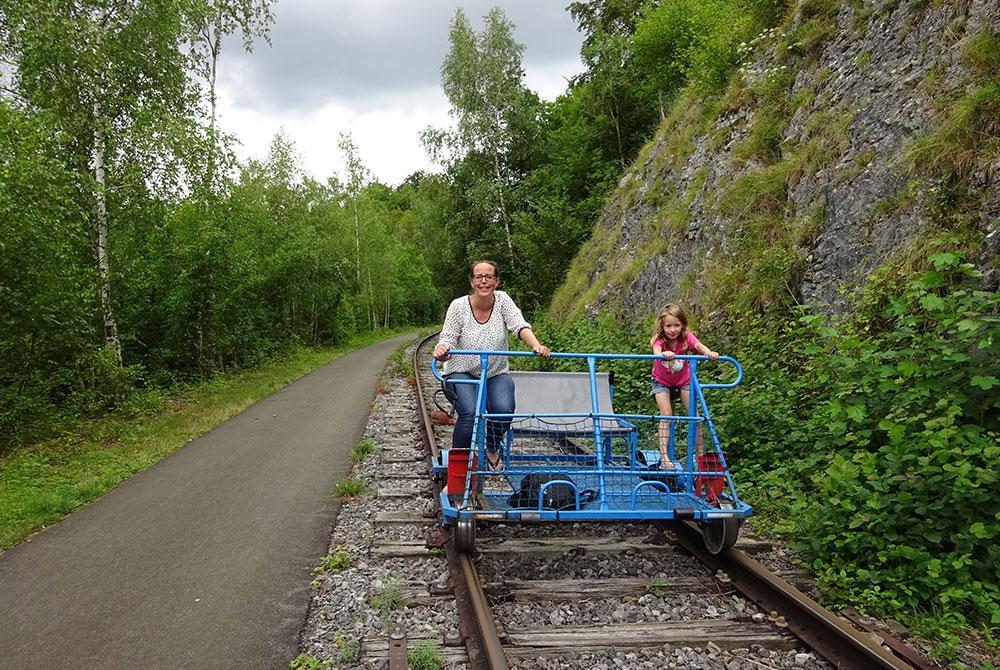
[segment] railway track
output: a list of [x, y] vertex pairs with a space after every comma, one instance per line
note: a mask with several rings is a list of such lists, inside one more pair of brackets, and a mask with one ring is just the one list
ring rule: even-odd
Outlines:
[[[475, 531], [476, 557], [456, 551], [452, 540], [444, 545], [455, 576], [456, 595], [469, 666], [476, 668], [608, 668], [699, 667], [732, 670], [768, 668], [895, 668], [926, 667], [914, 654], [912, 666], [892, 654], [877, 641], [821, 607], [800, 591], [803, 575], [791, 569], [780, 575], [761, 564], [774, 558], [771, 545], [743, 537], [734, 548], [715, 556], [705, 551], [699, 530], [689, 523], [564, 523], [556, 524], [479, 523]], [[450, 443], [450, 426], [430, 418], [438, 383], [430, 373], [428, 364], [432, 335], [413, 351], [423, 438], [429, 454]]]
[[733, 670], [908, 667], [868, 638], [823, 610], [800, 592], [810, 587], [804, 575], [782, 561], [781, 549], [744, 536], [728, 554], [707, 556], [696, 528], [675, 524], [659, 526], [648, 523], [479, 523], [475, 537], [476, 558], [456, 550], [455, 533], [437, 525], [439, 483], [431, 479], [431, 455], [439, 444], [449, 444], [451, 427], [430, 418], [436, 384], [430, 374], [426, 339], [413, 353], [415, 381], [393, 370], [381, 380], [365, 432], [366, 449], [345, 481], [360, 483], [360, 489], [342, 494], [342, 506], [332, 532], [328, 554], [311, 574], [312, 602], [300, 642], [301, 668], [408, 668], [408, 656], [423, 645], [449, 670], [516, 668], [714, 668]]

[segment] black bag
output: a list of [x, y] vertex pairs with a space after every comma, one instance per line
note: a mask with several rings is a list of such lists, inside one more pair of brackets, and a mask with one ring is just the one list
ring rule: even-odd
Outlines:
[[[508, 503], [511, 508], [528, 509], [538, 509], [539, 503], [539, 491], [544, 484], [559, 480], [563, 482], [549, 485], [545, 489], [542, 501], [542, 509], [557, 510], [576, 509], [576, 498], [574, 486], [566, 482], [573, 482], [570, 477], [563, 475], [528, 474], [521, 479], [519, 490], [510, 495]], [[580, 506], [593, 500], [595, 496], [594, 491], [586, 490], [580, 492]]]

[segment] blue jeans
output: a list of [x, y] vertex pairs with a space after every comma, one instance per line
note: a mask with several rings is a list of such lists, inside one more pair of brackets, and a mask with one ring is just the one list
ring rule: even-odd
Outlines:
[[[456, 383], [447, 383], [451, 380], [464, 379], [479, 379], [470, 373], [458, 372], [445, 376], [445, 386], [446, 394], [456, 408], [458, 415], [453, 434], [452, 448], [470, 448], [473, 430], [475, 422], [477, 405], [478, 384]], [[503, 373], [486, 379], [486, 404], [488, 413], [510, 414], [515, 411], [514, 383], [510, 375]], [[492, 419], [487, 421], [486, 440], [486, 451], [491, 454], [497, 453], [501, 442], [511, 422], [509, 419], [503, 420]]]

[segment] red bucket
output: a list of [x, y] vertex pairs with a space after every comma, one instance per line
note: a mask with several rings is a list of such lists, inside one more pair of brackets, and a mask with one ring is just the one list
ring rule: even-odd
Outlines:
[[[447, 489], [450, 494], [462, 494], [465, 490], [467, 473], [468, 473], [470, 449], [450, 449], [448, 455], [448, 463], [447, 470], [448, 474]], [[476, 470], [476, 456], [472, 455], [472, 469]], [[473, 475], [470, 483], [470, 487], [474, 485], [475, 475]]]
[[[695, 493], [709, 502], [716, 502], [725, 485], [725, 478], [721, 475], [697, 475], [695, 479]], [[722, 464], [718, 452], [708, 452], [698, 456], [698, 471], [722, 471]]]

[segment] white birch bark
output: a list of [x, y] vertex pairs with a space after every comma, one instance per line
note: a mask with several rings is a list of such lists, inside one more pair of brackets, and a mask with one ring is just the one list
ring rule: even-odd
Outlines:
[[108, 252], [108, 222], [106, 196], [105, 151], [104, 118], [100, 102], [96, 99], [93, 106], [95, 120], [93, 166], [94, 166], [96, 213], [94, 225], [94, 248], [97, 264], [100, 300], [103, 318], [105, 342], [113, 348], [119, 365], [122, 365], [122, 354], [117, 325], [112, 306]]

